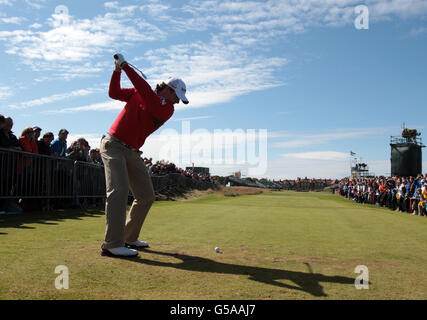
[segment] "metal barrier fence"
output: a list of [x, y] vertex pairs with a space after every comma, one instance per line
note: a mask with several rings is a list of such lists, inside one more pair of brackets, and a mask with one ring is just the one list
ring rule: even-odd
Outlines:
[[73, 160], [34, 154], [12, 150], [0, 148], [0, 198], [7, 199], [32, 198], [69, 198], [73, 197]]
[[106, 187], [104, 167], [102, 165], [89, 163], [85, 162], [76, 161], [74, 164], [74, 171], [73, 185], [74, 197], [77, 198], [81, 197], [88, 198], [100, 198], [105, 197], [106, 193]]
[[[104, 167], [101, 165], [61, 158], [42, 155], [7, 149], [0, 148], [0, 199], [27, 199], [36, 198], [40, 199], [69, 198], [77, 199], [82, 198], [105, 198], [105, 192], [106, 188]], [[177, 173], [163, 176], [153, 176], [152, 181], [155, 192], [161, 192], [167, 188], [194, 189], [205, 190], [216, 187], [214, 184], [199, 180], [187, 177]]]

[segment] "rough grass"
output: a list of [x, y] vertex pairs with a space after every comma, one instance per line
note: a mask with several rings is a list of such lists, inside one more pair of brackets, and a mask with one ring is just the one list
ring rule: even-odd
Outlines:
[[[228, 197], [220, 193], [212, 193], [198, 200], [155, 202], [143, 228], [142, 239], [150, 241], [151, 248], [140, 252], [138, 258], [120, 259], [100, 256], [99, 252], [105, 229], [105, 217], [102, 211], [90, 210], [86, 212], [73, 211], [0, 216], [0, 299], [276, 299], [427, 299], [427, 275], [427, 218], [398, 213], [368, 205], [360, 205], [328, 193], [302, 193], [285, 191]], [[369, 290], [356, 290], [354, 285], [356, 265], [369, 267]], [[58, 264], [69, 267], [69, 290], [57, 290], [54, 285], [57, 275], [53, 272]], [[215, 253], [214, 247], [221, 247], [222, 253]]]

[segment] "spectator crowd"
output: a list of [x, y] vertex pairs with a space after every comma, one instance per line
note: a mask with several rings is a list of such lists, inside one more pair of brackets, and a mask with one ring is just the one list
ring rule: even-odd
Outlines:
[[156, 162], [153, 164], [152, 158], [143, 158], [145, 164], [147, 168], [150, 175], [153, 176], [161, 176], [169, 174], [180, 174], [186, 177], [192, 178], [193, 179], [215, 184], [219, 181], [207, 174], [202, 174], [196, 173], [191, 169], [185, 170], [178, 167], [173, 163], [166, 161], [161, 160]]
[[[56, 138], [53, 132], [46, 132], [42, 135], [42, 130], [39, 126], [27, 127], [23, 129], [19, 137], [16, 136], [12, 130], [14, 125], [12, 117], [6, 117], [0, 114], [0, 148], [37, 154], [53, 157], [68, 159], [94, 164], [103, 165], [99, 148], [92, 149], [86, 139], [82, 137], [74, 141], [68, 146], [67, 139], [69, 133], [67, 129], [60, 129]], [[205, 175], [196, 173], [191, 170], [184, 170], [178, 167], [173, 163], [166, 161], [158, 161], [153, 164], [152, 159], [144, 158], [144, 161], [151, 176], [161, 176], [173, 173], [177, 173], [190, 178], [202, 181], [216, 184], [217, 181], [209, 175]], [[14, 201], [6, 201], [8, 208], [0, 208], [0, 211], [4, 210], [9, 211], [18, 212], [22, 211], [21, 207]], [[5, 205], [0, 202], [0, 207]]]
[[394, 177], [388, 178], [384, 177], [366, 178], [353, 179], [347, 178], [340, 181], [338, 191], [340, 195], [359, 203], [377, 204], [377, 205], [388, 208], [395, 211], [404, 212], [414, 215], [427, 216], [426, 206], [427, 196], [427, 174], [423, 175], [420, 174], [416, 177]]
[[41, 136], [42, 129], [37, 126], [31, 127], [27, 127], [22, 130], [21, 134], [18, 139], [12, 130], [13, 126], [13, 119], [9, 117], [0, 116], [0, 148], [10, 149], [14, 150], [27, 152], [31, 153], [64, 158], [68, 158], [77, 161], [81, 161], [98, 164], [102, 164], [102, 161], [99, 148], [91, 149], [89, 143], [85, 138], [81, 138], [71, 143], [70, 147], [67, 148], [67, 139], [69, 132], [65, 129], [60, 130], [56, 139], [52, 132], [46, 132]]

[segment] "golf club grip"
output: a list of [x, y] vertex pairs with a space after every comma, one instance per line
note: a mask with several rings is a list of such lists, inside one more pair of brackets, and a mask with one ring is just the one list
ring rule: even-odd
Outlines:
[[118, 60], [118, 55], [117, 54], [113, 54], [115, 55], [113, 56], [115, 60]]

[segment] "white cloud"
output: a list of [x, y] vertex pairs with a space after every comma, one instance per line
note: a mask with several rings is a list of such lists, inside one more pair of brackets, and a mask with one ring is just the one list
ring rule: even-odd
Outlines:
[[0, 5], [3, 5], [12, 6], [13, 0], [0, 0]]
[[423, 0], [371, 0], [366, 2], [372, 15], [380, 19], [382, 18], [386, 18], [392, 15], [397, 15], [406, 18], [413, 16], [417, 16], [421, 15], [426, 14], [427, 10], [427, 2]]
[[25, 1], [28, 5], [34, 9], [40, 9], [44, 6], [41, 4], [46, 2], [46, 0], [25, 0]]
[[340, 152], [332, 151], [317, 151], [315, 152], [310, 152], [292, 153], [282, 154], [282, 157], [289, 158], [305, 159], [318, 160], [344, 160], [349, 159], [349, 154]]
[[[180, 76], [187, 84], [190, 103], [186, 108], [194, 108], [227, 102], [239, 96], [255, 91], [286, 85], [282, 72], [289, 60], [283, 55], [274, 55], [269, 51], [269, 44], [276, 43], [288, 35], [301, 33], [316, 27], [333, 27], [352, 24], [355, 17], [354, 7], [361, 2], [357, 0], [294, 0], [242, 1], [218, 0], [204, 1], [194, 0], [185, 3], [181, 8], [158, 1], [150, 1], [140, 5], [124, 5], [120, 1], [104, 2], [105, 14], [83, 19], [64, 13], [54, 13], [44, 24], [51, 28], [44, 31], [39, 30], [42, 24], [34, 23], [26, 30], [0, 31], [0, 40], [5, 43], [7, 53], [21, 57], [24, 63], [34, 71], [54, 72], [54, 78], [72, 79], [92, 76], [104, 70], [102, 63], [94, 61], [115, 50], [118, 42], [123, 49], [145, 42], [169, 39], [170, 34], [182, 34], [180, 43], [148, 51], [143, 57], [136, 57], [134, 61], [145, 61], [144, 71], [153, 81], [160, 82], [171, 76]], [[377, 20], [389, 18], [394, 15], [404, 16], [421, 15], [427, 13], [427, 2], [420, 0], [366, 0], [371, 14]], [[208, 39], [197, 40], [199, 31], [209, 31]], [[44, 1], [26, 0], [29, 5], [40, 6]], [[11, 1], [0, 0], [5, 5]], [[287, 142], [289, 147], [294, 142]], [[177, 109], [183, 108], [178, 104]]]
[[151, 41], [165, 38], [165, 32], [160, 30], [158, 27], [151, 25], [136, 18], [128, 20], [123, 18], [123, 16], [132, 15], [131, 9], [124, 14], [114, 14], [108, 13], [103, 16], [97, 16], [92, 19], [77, 19], [72, 16], [65, 13], [59, 14], [54, 14], [47, 20], [52, 29], [46, 31], [17, 30], [0, 32], [0, 41], [5, 41], [8, 48], [7, 53], [14, 54], [33, 61], [51, 61], [72, 62], [81, 61], [98, 57], [106, 51], [110, 51], [116, 41], [120, 41], [122, 46], [128, 46], [141, 41]]
[[119, 7], [119, 3], [116, 1], [112, 1], [114, 2], [105, 2], [104, 5], [106, 8], [111, 9], [117, 9]]
[[1, 20], [3, 23], [12, 24], [20, 25], [23, 22], [27, 20], [26, 18], [22, 17], [8, 17], [4, 18], [1, 18]]
[[65, 108], [57, 110], [51, 110], [45, 111], [42, 113], [47, 114], [56, 114], [71, 113], [87, 111], [111, 111], [120, 110], [124, 107], [124, 103], [120, 101], [114, 100], [115, 101], [111, 101], [93, 104], [76, 107]]
[[427, 34], [427, 27], [417, 27], [419, 28], [414, 28], [409, 32], [409, 36], [412, 37], [416, 37], [420, 36], [425, 35]]
[[272, 144], [273, 147], [282, 148], [307, 147], [306, 146], [327, 144], [332, 141], [347, 139], [351, 139], [358, 138], [365, 136], [369, 136], [381, 134], [386, 132], [389, 128], [382, 128], [368, 128], [352, 129], [354, 128], [338, 129], [327, 133], [305, 134], [300, 132], [296, 134], [288, 134], [287, 137], [290, 138], [289, 140], [280, 142], [276, 142]]
[[8, 86], [0, 86], [0, 100], [4, 99], [8, 97], [12, 96], [12, 88]]
[[9, 105], [10, 108], [19, 109], [23, 109], [31, 107], [39, 106], [56, 102], [72, 98], [86, 96], [101, 91], [101, 89], [90, 88], [88, 89], [81, 89], [72, 91], [68, 93], [56, 94], [49, 96], [22, 102], [15, 104]]
[[[314, 27], [340, 26], [352, 24], [356, 16], [353, 9], [362, 3], [357, 0], [330, 0], [326, 1], [312, 0], [284, 1], [280, 0], [258, 1], [222, 1], [218, 0], [208, 1], [195, 0], [185, 5], [182, 9], [190, 16], [183, 18], [179, 17], [174, 22], [184, 30], [206, 30], [210, 28], [215, 28], [229, 35], [234, 34], [240, 37], [243, 36], [254, 39], [266, 39], [288, 34], [303, 32]], [[372, 21], [378, 21], [390, 19], [394, 15], [405, 17], [427, 14], [427, 2], [423, 0], [367, 0], [363, 3], [368, 6]]]
[[308, 177], [309, 178], [333, 179], [338, 178], [342, 178], [350, 175], [350, 167], [348, 161], [340, 160], [323, 160], [315, 159], [293, 158], [283, 158], [285, 159], [272, 160], [268, 162], [268, 168], [265, 177], [271, 179], [292, 179]]
[[[191, 44], [171, 46], [171, 48], [148, 51], [143, 58], [136, 58], [136, 60], [143, 60], [148, 62], [152, 65], [145, 70], [155, 82], [160, 82], [172, 76], [181, 77], [187, 85], [189, 105], [184, 108], [195, 108], [229, 101], [235, 97], [254, 91], [284, 85], [284, 82], [276, 79], [275, 72], [287, 63], [286, 58], [252, 56], [242, 50], [241, 46], [228, 43], [221, 42], [214, 38], [210, 43], [196, 42]], [[183, 107], [177, 106], [178, 110]]]
[[33, 29], [39, 29], [44, 25], [37, 23], [33, 23], [35, 24], [31, 24], [29, 27]]
[[195, 120], [208, 119], [213, 117], [211, 116], [195, 116], [195, 117], [179, 118], [174, 118], [173, 121], [188, 121]]

